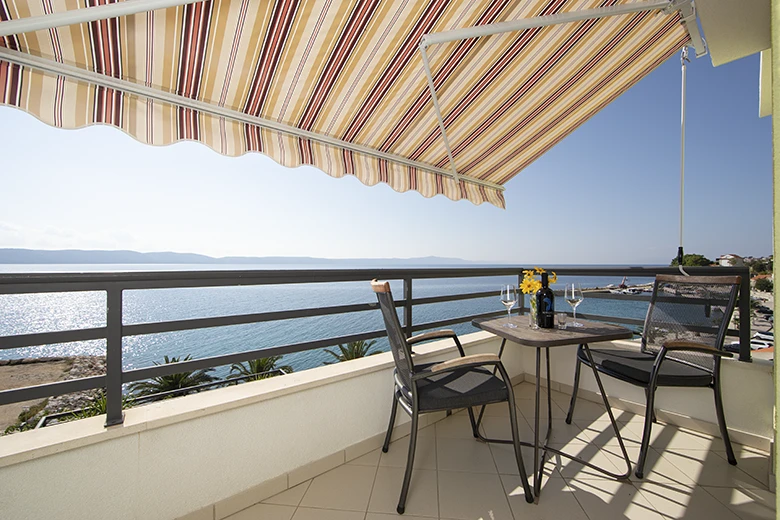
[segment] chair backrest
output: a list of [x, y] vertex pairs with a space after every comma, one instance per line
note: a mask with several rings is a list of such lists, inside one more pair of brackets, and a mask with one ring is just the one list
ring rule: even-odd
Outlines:
[[[740, 276], [680, 276], [658, 275], [655, 280], [652, 297], [645, 322], [642, 338], [642, 351], [656, 354], [665, 342], [683, 340], [701, 343], [722, 350], [727, 330], [736, 304], [737, 295], [741, 281]], [[689, 352], [676, 351], [667, 354], [667, 358], [696, 366], [712, 372], [715, 366], [714, 356]]]
[[392, 353], [393, 355], [396, 367], [396, 372], [401, 381], [407, 388], [411, 388], [411, 377], [413, 373], [414, 367], [411, 355], [411, 350], [408, 344], [397, 314], [389, 283], [373, 280], [371, 283], [372, 288], [376, 294], [384, 320]]

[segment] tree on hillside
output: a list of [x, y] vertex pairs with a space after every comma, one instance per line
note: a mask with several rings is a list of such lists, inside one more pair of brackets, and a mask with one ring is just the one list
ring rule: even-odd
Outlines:
[[[376, 350], [372, 352], [368, 352], [377, 342], [373, 340], [367, 341], [361, 340], [359, 341], [351, 342], [346, 345], [338, 345], [339, 353], [329, 349], [325, 349], [323, 350], [336, 359], [336, 362], [346, 361], [380, 353], [380, 352]], [[331, 364], [335, 362], [326, 361], [324, 364]]]
[[[683, 257], [683, 266], [687, 266], [691, 267], [696, 266], [701, 266], [705, 267], [713, 264], [713, 261], [699, 254], [685, 254]], [[670, 265], [674, 267], [679, 265], [677, 258], [674, 258]]]

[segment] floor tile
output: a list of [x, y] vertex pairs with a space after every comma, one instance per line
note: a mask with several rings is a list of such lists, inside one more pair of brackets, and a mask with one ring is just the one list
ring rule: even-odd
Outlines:
[[462, 414], [453, 415], [443, 420], [439, 421], [434, 425], [437, 438], [450, 438], [473, 439], [472, 429], [469, 417], [466, 412]]
[[[573, 488], [575, 497], [590, 519], [641, 520], [663, 520], [663, 516], [658, 513], [651, 504], [631, 483], [605, 479], [598, 480], [567, 480], [568, 485]], [[539, 501], [544, 499], [543, 493]]]
[[[612, 423], [608, 420], [592, 420], [578, 419], [573, 422], [584, 431], [591, 441], [601, 446], [612, 445], [619, 446], [618, 440], [615, 435]], [[639, 446], [641, 442], [641, 434], [637, 434], [636, 429], [629, 428], [627, 423], [616, 421], [622, 438], [626, 446]]]
[[[482, 433], [489, 438], [511, 440], [512, 436], [511, 425], [509, 415], [505, 417], [484, 417], [481, 424], [482, 428]], [[533, 438], [533, 431], [527, 422], [518, 413], [517, 418], [519, 440], [528, 442], [532, 442]]]
[[311, 479], [282, 492], [263, 501], [263, 503], [292, 506], [298, 506], [311, 483]]
[[743, 520], [768, 520], [776, 518], [775, 507], [775, 495], [766, 490], [750, 489], [734, 489], [705, 487], [704, 489], [718, 500], [739, 516]]
[[440, 517], [449, 519], [462, 520], [488, 519], [493, 520], [508, 520], [513, 518], [508, 501], [507, 494], [504, 490], [498, 475], [468, 473], [460, 472], [438, 471]]
[[699, 486], [689, 487], [654, 481], [644, 481], [642, 482], [635, 482], [635, 486], [654, 508], [666, 518], [673, 519], [684, 518], [688, 520], [741, 520], [732, 512], [703, 488]]
[[680, 450], [676, 452], [667, 451], [661, 452], [663, 458], [668, 460], [697, 483], [698, 485], [716, 487], [765, 488], [761, 483], [737, 467], [731, 465], [722, 457], [715, 452], [707, 450]]
[[[512, 475], [519, 476], [519, 472], [513, 445], [507, 444], [489, 444], [489, 446], [499, 473], [505, 475]], [[533, 474], [533, 448], [527, 447], [522, 447], [521, 451], [523, 459], [523, 463], [526, 473], [529, 479]], [[546, 477], [562, 478], [554, 464], [546, 464], [544, 471]]]
[[[436, 469], [436, 441], [433, 429], [431, 427], [419, 431], [416, 444], [415, 457], [413, 467], [417, 469]], [[410, 436], [406, 436], [390, 444], [387, 453], [381, 453], [379, 462], [379, 466], [384, 467], [398, 467], [405, 468], [407, 463]]]
[[559, 478], [544, 481], [538, 505], [526, 503], [524, 490], [518, 476], [502, 475], [501, 479], [505, 491], [508, 495], [510, 506], [516, 518], [526, 520], [588, 520], [587, 516], [575, 497], [572, 489], [564, 480]]
[[[573, 416], [573, 421], [588, 421], [601, 420], [609, 422], [609, 418], [606, 409], [603, 404], [583, 399], [578, 399], [576, 403], [575, 410]], [[562, 408], [568, 413], [569, 402]], [[612, 415], [616, 415], [614, 410]]]
[[376, 468], [364, 466], [348, 465], [342, 465], [313, 479], [301, 502], [300, 506], [329, 509], [336, 509], [366, 512], [376, 472]]
[[[484, 417], [509, 417], [509, 408], [508, 403], [504, 402], [505, 403], [496, 403], [488, 405], [485, 408]], [[478, 413], [479, 408], [475, 408], [476, 413]]]
[[[549, 441], [550, 445], [557, 447], [572, 444], [588, 444], [592, 442], [586, 430], [583, 430], [577, 423], [568, 424], [562, 419], [552, 420], [552, 430]], [[547, 430], [547, 421], [540, 421], [540, 426], [539, 435], [540, 443], [544, 442], [545, 437]]]
[[354, 465], [369, 466], [374, 467], [378, 466], [382, 454], [381, 447], [364, 455], [351, 460], [345, 464]]
[[430, 518], [411, 515], [405, 513], [402, 518], [395, 512], [391, 514], [383, 513], [374, 513], [370, 512], [366, 514], [365, 520], [399, 520], [399, 517], [403, 520], [430, 520]]
[[226, 520], [290, 520], [297, 509], [293, 506], [277, 505], [260, 503], [243, 510], [226, 518]]
[[[525, 400], [535, 400], [535, 384], [527, 383], [523, 383], [514, 387], [513, 388], [514, 394], [516, 401]], [[546, 399], [546, 393], [543, 389], [541, 393], [545, 396], [544, 399]]]
[[[614, 474], [621, 474], [625, 472], [625, 462], [620, 466], [616, 466], [614, 462], [615, 459], [596, 445], [579, 445], [575, 444], [564, 447], [563, 451], [573, 456], [576, 456], [590, 463]], [[605, 478], [606, 475], [579, 462], [558, 454], [552, 453], [548, 455], [549, 462], [547, 464], [556, 469], [564, 478], [569, 479]]]
[[[659, 451], [664, 451], [678, 449], [702, 449], [709, 450], [714, 445], [714, 441], [720, 441], [707, 434], [677, 427], [672, 425], [666, 425], [657, 423], [652, 425], [650, 442], [650, 446]], [[634, 431], [635, 438], [641, 439], [643, 434], [643, 426], [638, 423], [628, 423], [627, 428]]]
[[488, 445], [473, 439], [438, 439], [436, 443], [438, 470], [461, 471], [479, 473], [490, 473], [497, 474], [497, 469]]
[[296, 511], [292, 519], [293, 520], [364, 520], [365, 513], [345, 510], [334, 510], [299, 507]]
[[[747, 449], [735, 448], [735, 454], [737, 461], [737, 467], [761, 483], [764, 487], [768, 488], [770, 468], [770, 460], [768, 455], [765, 455], [760, 452]], [[725, 451], [717, 451], [713, 450], [717, 455], [721, 456], [723, 460], [728, 461], [728, 459]]]
[[[639, 479], [634, 473], [638, 462], [640, 446], [628, 446], [627, 450], [632, 466], [632, 472], [630, 479], [636, 484], [649, 481], [664, 485], [688, 487], [696, 486], [696, 481], [655, 450], [649, 448], [646, 456], [643, 479]], [[613, 465], [622, 470], [625, 464], [621, 450], [618, 446], [611, 445], [601, 448], [608, 455]]]
[[[413, 470], [405, 507], [405, 514], [421, 516], [438, 518], [438, 499], [437, 472], [432, 470]], [[404, 468], [380, 467], [377, 473], [368, 509], [369, 512], [396, 514], [397, 507], [405, 471]]]
[[[528, 422], [529, 424], [533, 425], [535, 414], [535, 400], [518, 400], [516, 403], [517, 407]], [[547, 400], [545, 394], [540, 401], [539, 415], [540, 419], [540, 423], [546, 421], [548, 413], [547, 412]], [[557, 404], [553, 400], [552, 405], [552, 413], [553, 419], [566, 419], [566, 412]]]

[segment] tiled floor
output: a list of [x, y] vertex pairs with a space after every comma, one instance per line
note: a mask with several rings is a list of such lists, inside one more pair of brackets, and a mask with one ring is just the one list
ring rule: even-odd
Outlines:
[[[557, 458], [548, 464], [539, 504], [526, 504], [512, 449], [510, 445], [484, 444], [473, 439], [466, 414], [461, 412], [419, 431], [415, 469], [403, 518], [395, 513], [406, 459], [408, 436], [392, 444], [387, 455], [376, 450], [230, 517], [230, 520], [331, 520], [378, 520], [398, 518], [412, 519], [493, 520], [513, 519], [534, 520], [598, 520], [683, 518], [693, 520], [732, 520], [775, 519], [775, 496], [767, 491], [768, 455], [752, 448], [737, 446], [738, 467], [728, 465], [721, 440], [707, 435], [670, 426], [656, 425], [643, 481], [632, 477], [630, 482], [617, 482], [568, 460]], [[622, 471], [620, 450], [611, 433], [603, 407], [580, 399], [572, 426], [563, 421], [569, 397], [553, 393], [554, 443], [615, 471]], [[615, 410], [632, 461], [638, 456], [643, 418]], [[521, 437], [530, 440], [533, 417], [533, 386], [525, 384], [516, 387]], [[482, 426], [487, 436], [509, 438], [508, 410], [506, 405], [489, 406]], [[523, 454], [527, 469], [532, 465], [532, 450], [525, 448]]]

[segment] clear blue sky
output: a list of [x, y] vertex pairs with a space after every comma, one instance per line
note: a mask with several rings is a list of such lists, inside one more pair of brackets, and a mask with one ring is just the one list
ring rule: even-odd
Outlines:
[[[0, 131], [3, 136], [3, 163], [0, 172], [0, 247], [51, 249], [121, 249], [192, 252], [216, 256], [311, 256], [331, 258], [415, 257], [433, 255], [488, 262], [535, 264], [664, 264], [675, 256], [678, 240], [680, 77], [679, 55], [672, 58], [506, 185], [507, 210], [437, 197], [429, 200], [414, 192], [397, 193], [385, 185], [366, 187], [354, 178], [334, 179], [310, 167], [288, 169], [257, 153], [228, 159], [197, 143], [181, 143], [166, 147], [144, 146], [112, 127], [94, 127], [78, 130], [56, 130], [21, 111], [0, 106]], [[709, 57], [692, 61], [688, 74], [685, 247], [687, 253], [700, 253], [712, 258], [728, 253], [758, 256], [772, 254], [772, 218], [771, 119], [758, 119], [758, 55], [713, 69]]]

